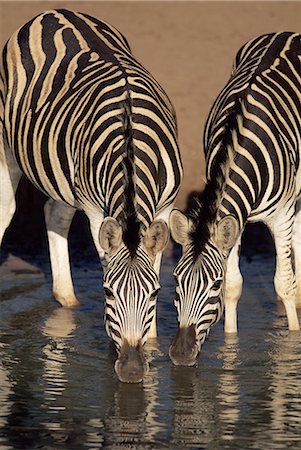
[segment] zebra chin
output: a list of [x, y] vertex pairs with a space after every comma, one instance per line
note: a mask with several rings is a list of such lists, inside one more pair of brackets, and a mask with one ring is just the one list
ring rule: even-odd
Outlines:
[[195, 327], [194, 323], [188, 327], [180, 327], [170, 347], [169, 351], [169, 355], [174, 365], [181, 366], [193, 366], [196, 364], [199, 353], [199, 345], [197, 344]]
[[147, 373], [149, 369], [149, 365], [146, 360], [141, 342], [140, 340], [137, 345], [130, 345], [126, 339], [125, 339], [120, 347], [119, 356], [115, 364], [115, 371], [118, 377], [121, 382], [130, 383], [138, 383], [142, 381], [144, 377]]

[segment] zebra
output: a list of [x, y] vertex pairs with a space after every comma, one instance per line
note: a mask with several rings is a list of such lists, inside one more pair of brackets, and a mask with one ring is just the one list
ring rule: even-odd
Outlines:
[[15, 211], [15, 192], [22, 173], [41, 191], [49, 197], [44, 208], [49, 245], [53, 282], [53, 295], [62, 306], [71, 307], [78, 304], [72, 282], [68, 250], [68, 233], [75, 211], [80, 209], [88, 217], [91, 233], [103, 267], [103, 284], [105, 295], [105, 321], [106, 331], [114, 343], [118, 356], [114, 367], [120, 381], [140, 383], [148, 368], [143, 348], [148, 338], [156, 336], [156, 299], [160, 287], [159, 278], [161, 255], [169, 239], [169, 216], [179, 189], [182, 177], [182, 166], [178, 143], [175, 111], [165, 91], [152, 76], [135, 58], [125, 37], [110, 24], [85, 14], [62, 9], [53, 9], [40, 14], [15, 32], [4, 47], [2, 60], [0, 109], [1, 125], [0, 143], [1, 147], [1, 239]]
[[186, 214], [174, 209], [170, 217], [170, 227], [173, 238], [182, 245], [183, 253], [174, 271], [177, 286], [175, 300], [178, 315], [179, 327], [169, 351], [173, 363], [177, 365], [194, 365], [211, 327], [220, 319], [225, 304], [225, 316], [224, 329], [226, 333], [237, 333], [237, 303], [241, 295], [243, 281], [239, 266], [239, 252], [241, 235], [247, 222], [263, 221], [269, 228], [275, 241], [276, 255], [275, 290], [285, 307], [289, 330], [299, 330], [296, 306], [301, 307], [301, 114], [300, 103], [301, 81], [300, 62], [301, 50], [300, 35], [292, 32], [279, 32], [259, 36], [246, 43], [237, 53], [229, 81], [217, 97], [209, 113], [204, 129], [204, 145], [206, 161], [206, 184], [202, 193], [194, 195]]

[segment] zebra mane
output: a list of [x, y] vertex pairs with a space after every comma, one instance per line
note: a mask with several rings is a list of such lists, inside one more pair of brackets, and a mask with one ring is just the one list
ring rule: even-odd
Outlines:
[[210, 176], [203, 191], [199, 193], [193, 193], [189, 199], [186, 210], [186, 214], [193, 221], [193, 227], [190, 236], [193, 248], [194, 260], [196, 261], [210, 239], [212, 228], [215, 222], [222, 193], [225, 185], [226, 179], [228, 173], [232, 155], [229, 154], [229, 148], [233, 148], [232, 132], [237, 129], [237, 116], [241, 114], [241, 105], [237, 100], [235, 104], [227, 114], [224, 124], [224, 130], [221, 137], [220, 147], [214, 159], [211, 167]]
[[132, 106], [130, 96], [128, 94], [124, 103], [123, 127], [125, 142], [125, 155], [123, 163], [123, 167], [125, 176], [125, 185], [123, 194], [124, 198], [124, 203], [122, 222], [121, 224], [123, 229], [123, 240], [125, 244], [130, 252], [131, 257], [134, 257], [140, 242], [140, 224], [137, 217], [137, 213], [135, 205], [135, 195], [136, 189], [134, 179], [135, 174], [134, 163], [134, 154], [133, 133], [131, 121], [132, 119]]

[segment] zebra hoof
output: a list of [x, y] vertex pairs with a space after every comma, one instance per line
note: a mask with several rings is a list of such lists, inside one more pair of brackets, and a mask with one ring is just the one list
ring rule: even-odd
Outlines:
[[143, 350], [141, 343], [136, 346], [132, 346], [125, 340], [120, 349], [120, 355], [118, 359], [115, 364], [115, 370], [119, 380], [126, 383], [138, 383], [142, 381], [145, 375], [148, 371], [149, 366], [145, 358]]
[[64, 296], [59, 296], [54, 293], [55, 294], [53, 294], [56, 301], [57, 301], [64, 307], [70, 308], [78, 306], [80, 304], [76, 297], [74, 295]]
[[181, 366], [195, 366], [199, 352], [198, 346], [196, 342], [196, 338], [195, 325], [191, 325], [188, 327], [183, 327], [179, 328], [174, 340], [169, 350], [169, 355], [174, 365]]

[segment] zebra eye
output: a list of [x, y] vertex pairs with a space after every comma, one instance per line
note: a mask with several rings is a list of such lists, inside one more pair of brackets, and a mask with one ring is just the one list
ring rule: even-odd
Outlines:
[[176, 290], [175, 295], [175, 302], [179, 302], [180, 300], [180, 296], [178, 292]]
[[213, 290], [219, 290], [222, 284], [223, 280], [221, 279], [217, 280], [216, 280], [212, 287]]
[[111, 290], [105, 287], [104, 289], [105, 295], [107, 298], [113, 298], [114, 296]]
[[160, 289], [155, 290], [151, 295], [151, 298], [155, 298], [158, 294]]

